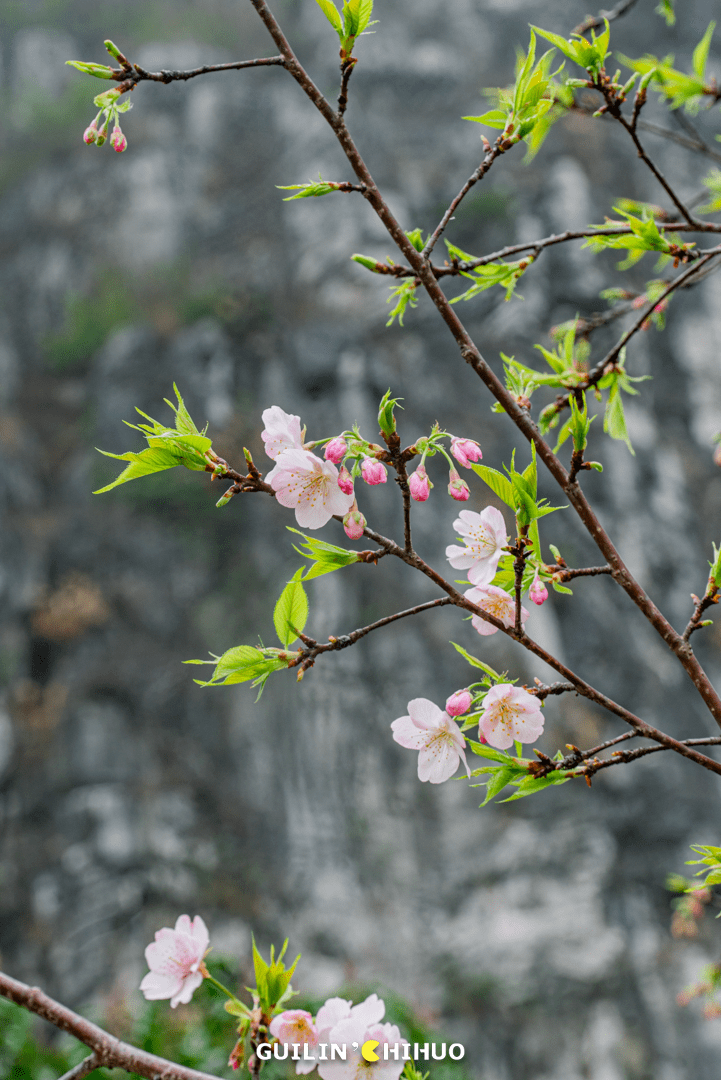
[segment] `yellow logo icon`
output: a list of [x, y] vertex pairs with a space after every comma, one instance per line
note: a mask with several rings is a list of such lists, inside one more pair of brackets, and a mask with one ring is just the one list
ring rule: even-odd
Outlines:
[[362, 1057], [369, 1062], [375, 1062], [379, 1060], [379, 1055], [373, 1051], [379, 1046], [379, 1042], [375, 1040], [368, 1040], [362, 1045], [361, 1050]]

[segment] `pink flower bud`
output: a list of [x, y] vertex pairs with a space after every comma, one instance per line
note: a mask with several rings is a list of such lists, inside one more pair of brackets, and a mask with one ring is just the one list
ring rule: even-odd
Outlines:
[[446, 702], [445, 709], [449, 716], [456, 717], [467, 713], [471, 706], [472, 702], [472, 696], [468, 690], [459, 690], [449, 697]]
[[368, 457], [364, 457], [361, 466], [361, 471], [364, 481], [371, 485], [376, 485], [387, 482], [387, 477], [386, 470], [381, 461]]
[[721, 467], [721, 441], [716, 446], [713, 452], [713, 460], [716, 465]]
[[548, 591], [537, 573], [529, 591], [529, 597], [534, 604], [540, 606], [548, 599]]
[[475, 441], [451, 437], [451, 452], [455, 459], [464, 467], [469, 468], [472, 462], [476, 462], [482, 459], [482, 453], [480, 447]]
[[105, 121], [104, 125], [97, 133], [95, 142], [98, 146], [102, 146], [107, 139], [109, 126], [109, 116]]
[[347, 451], [347, 442], [340, 436], [330, 440], [326, 446], [324, 453], [325, 459], [337, 465], [342, 461]]
[[427, 501], [429, 497], [432, 485], [423, 465], [420, 465], [409, 478], [409, 487], [411, 496], [413, 500], [421, 502]]
[[116, 152], [123, 152], [127, 147], [127, 140], [119, 125], [117, 123], [110, 138], [110, 142]]
[[455, 469], [451, 469], [449, 475], [449, 480], [448, 491], [452, 498], [458, 501], [467, 501], [470, 496], [470, 491], [466, 482], [461, 479], [458, 473]]
[[363, 535], [363, 531], [367, 523], [365, 518], [358, 508], [355, 499], [350, 510], [343, 519], [343, 524], [345, 532], [349, 539], [354, 540], [360, 539]]
[[83, 135], [83, 141], [88, 145], [94, 144], [96, 142], [98, 134], [97, 122], [97, 118], [88, 126]]
[[353, 493], [354, 487], [353, 480], [350, 474], [346, 468], [342, 466], [339, 472], [337, 483], [339, 487], [344, 494], [349, 495]]

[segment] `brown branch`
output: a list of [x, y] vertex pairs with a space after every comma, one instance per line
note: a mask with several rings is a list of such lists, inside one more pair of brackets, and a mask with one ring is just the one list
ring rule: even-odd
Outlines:
[[544, 685], [540, 680], [535, 679], [536, 687], [528, 689], [530, 693], [536, 696], [541, 700], [545, 700], [546, 697], [553, 695], [560, 695], [567, 692], [576, 692], [576, 688], [573, 684], [560, 682]]
[[699, 598], [695, 594], [691, 594], [695, 607], [694, 613], [689, 622], [682, 635], [683, 640], [688, 642], [692, 634], [703, 626], [702, 617], [707, 609], [719, 603], [719, 600], [721, 595], [714, 581], [710, 580], [705, 594], [703, 598]]
[[574, 29], [573, 33], [578, 34], [585, 34], [588, 30], [603, 28], [605, 19], [610, 22], [622, 16], [634, 6], [637, 0], [621, 0], [612, 10], [603, 10], [596, 16], [589, 16]]
[[95, 1052], [93, 1053], [64, 1074], [59, 1080], [83, 1080], [101, 1064]]
[[579, 568], [576, 569], [564, 567], [554, 570], [553, 577], [558, 583], [563, 583], [579, 577], [586, 577], [602, 575], [613, 575], [613, 568], [609, 565], [603, 566]]
[[284, 66], [285, 62], [283, 56], [274, 56], [245, 61], [241, 61], [212, 65], [203, 65], [197, 68], [183, 71], [177, 70], [161, 70], [157, 72], [150, 72], [136, 64], [126, 68], [112, 69], [112, 79], [121, 84], [120, 88], [123, 93], [133, 90], [136, 85], [144, 81], [153, 81], [167, 84], [177, 81], [186, 81], [197, 76], [219, 72], [271, 66]]
[[340, 66], [341, 70], [341, 87], [338, 102], [338, 115], [343, 116], [346, 111], [348, 103], [348, 87], [351, 75], [357, 62], [357, 57], [348, 57], [342, 61]]
[[706, 155], [721, 164], [721, 154], [712, 149], [699, 135], [697, 140], [693, 139], [648, 121], [640, 120], [637, 126], [650, 133], [670, 140], [686, 148]]
[[489, 170], [495, 161], [509, 147], [503, 147], [500, 135], [495, 146], [489, 149], [484, 159], [467, 181], [445, 211], [438, 225], [430, 237], [422, 252], [424, 258], [429, 259], [433, 249], [459, 205], [471, 189]]
[[[37, 987], [31, 987], [5, 974], [0, 971], [0, 994], [22, 1007], [40, 1016], [61, 1030], [68, 1032], [91, 1049], [96, 1062], [96, 1067], [121, 1068], [130, 1073], [136, 1073], [147, 1080], [219, 1080], [209, 1074], [174, 1063], [121, 1041], [96, 1025], [48, 996]], [[67, 1073], [64, 1080], [75, 1079], [88, 1074], [77, 1071], [84, 1063]]]
[[[602, 760], [591, 760], [583, 767], [578, 770], [575, 775], [591, 777], [597, 772], [609, 767], [620, 764], [626, 764], [645, 756], [673, 748], [661, 745], [654, 745], [627, 751], [615, 751], [610, 758]], [[682, 744], [687, 747], [717, 745], [721, 744], [721, 737], [710, 737], [684, 740]]]

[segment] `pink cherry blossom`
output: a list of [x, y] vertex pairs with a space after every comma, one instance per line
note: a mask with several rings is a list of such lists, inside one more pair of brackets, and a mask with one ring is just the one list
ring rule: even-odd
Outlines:
[[472, 702], [472, 696], [468, 690], [458, 690], [447, 699], [445, 709], [449, 716], [454, 717], [467, 713], [471, 706]]
[[181, 915], [177, 920], [174, 929], [165, 927], [156, 932], [155, 941], [146, 948], [145, 955], [150, 971], [141, 982], [140, 989], [147, 1000], [170, 999], [171, 1008], [175, 1008], [180, 1003], [189, 1004], [193, 993], [202, 983], [204, 976], [202, 961], [209, 945], [209, 935], [205, 923], [199, 915], [191, 921], [188, 915]]
[[[492, 585], [482, 585], [465, 591], [464, 595], [476, 605], [484, 611], [498, 619], [507, 627], [512, 627], [515, 623], [515, 599], [502, 589]], [[474, 614], [471, 620], [473, 626], [481, 636], [489, 636], [498, 632], [498, 628]], [[529, 615], [527, 609], [521, 607], [521, 622], [523, 627]]]
[[116, 152], [123, 152], [127, 147], [127, 140], [119, 125], [117, 122], [110, 138], [110, 142]]
[[354, 490], [354, 483], [350, 473], [343, 465], [339, 471], [337, 483], [342, 492], [348, 495], [352, 495]]
[[381, 461], [365, 456], [361, 464], [361, 473], [365, 482], [371, 485], [377, 485], [387, 482], [387, 475], [385, 467]]
[[429, 497], [432, 485], [426, 471], [425, 466], [421, 464], [411, 475], [408, 480], [410, 492], [412, 499], [419, 502], [427, 501]]
[[457, 501], [467, 501], [470, 496], [470, 490], [466, 482], [460, 478], [457, 470], [451, 469], [449, 475], [448, 493]]
[[293, 449], [303, 449], [300, 417], [285, 413], [279, 406], [274, 406], [261, 413], [265, 428], [261, 435], [267, 455], [273, 460], [277, 460], [279, 456], [284, 450]]
[[534, 604], [540, 606], [548, 599], [548, 591], [545, 585], [541, 580], [537, 572], [529, 591], [529, 597]]
[[[383, 1044], [403, 1046], [407, 1043], [396, 1026], [389, 1023], [381, 1024], [385, 1009], [384, 1002], [374, 994], [356, 1006], [341, 998], [329, 999], [319, 1011], [316, 1022], [319, 1033], [319, 1041], [347, 1046], [347, 1060], [318, 1061], [318, 1072], [322, 1080], [398, 1080], [404, 1066], [402, 1052], [398, 1055], [401, 1060], [397, 1062], [389, 1055], [388, 1062], [383, 1059]], [[381, 1044], [375, 1049], [380, 1059], [376, 1062], [366, 1062], [361, 1056], [360, 1049], [369, 1038]], [[353, 1050], [353, 1044], [357, 1044], [358, 1050]]]
[[309, 1060], [299, 1059], [296, 1063], [296, 1074], [305, 1074], [310, 1072], [315, 1068], [316, 1062], [313, 1058], [313, 1053], [319, 1041], [318, 1028], [311, 1014], [304, 1010], [287, 1010], [273, 1018], [269, 1026], [269, 1031], [271, 1035], [282, 1043], [290, 1045], [294, 1043], [309, 1047], [308, 1056]]
[[476, 462], [482, 459], [482, 453], [479, 445], [474, 441], [467, 439], [463, 439], [451, 436], [451, 452], [455, 459], [463, 466], [469, 468], [472, 462]]
[[352, 506], [343, 519], [343, 525], [345, 532], [349, 539], [356, 540], [360, 539], [363, 535], [367, 523], [363, 514], [359, 510], [355, 499]]
[[344, 438], [339, 436], [330, 440], [326, 445], [324, 453], [325, 459], [330, 461], [335, 464], [340, 464], [347, 452], [347, 444]]
[[465, 539], [465, 547], [451, 545], [446, 548], [446, 555], [452, 567], [459, 569], [469, 569], [468, 577], [472, 584], [477, 585], [490, 583], [495, 575], [499, 561], [503, 553], [502, 548], [509, 543], [503, 516], [494, 506], [488, 506], [480, 514], [469, 510], [461, 511], [453, 526], [457, 533]]
[[394, 740], [404, 747], [419, 751], [418, 766], [418, 777], [422, 782], [441, 783], [453, 776], [461, 759], [469, 776], [470, 775], [464, 751], [465, 741], [458, 727], [451, 719], [448, 714], [428, 699], [420, 698], [408, 702], [409, 715], [396, 719], [391, 725]]
[[302, 528], [319, 529], [335, 515], [343, 516], [349, 511], [353, 501], [352, 495], [345, 494], [339, 487], [337, 468], [330, 462], [324, 462], [309, 451], [294, 449], [282, 451], [277, 459], [275, 467], [267, 474], [266, 479], [276, 493], [277, 501], [283, 506], [295, 509], [297, 523]]
[[523, 743], [531, 743], [537, 740], [543, 732], [544, 718], [539, 699], [522, 688], [507, 684], [498, 684], [489, 690], [484, 700], [483, 711], [479, 725], [479, 734], [483, 735], [488, 743], [498, 749], [507, 749], [516, 741]]

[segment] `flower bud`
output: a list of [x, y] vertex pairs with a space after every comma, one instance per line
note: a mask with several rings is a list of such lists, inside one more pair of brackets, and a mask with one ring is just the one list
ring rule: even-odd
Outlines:
[[98, 135], [98, 129], [97, 124], [100, 113], [86, 129], [83, 135], [83, 141], [88, 145], [94, 144], [96, 142]]
[[466, 482], [460, 478], [459, 474], [455, 469], [451, 469], [449, 475], [448, 492], [455, 501], [467, 501], [470, 496], [470, 491]]
[[353, 504], [350, 510], [343, 519], [343, 525], [345, 532], [349, 539], [354, 540], [360, 539], [363, 535], [363, 531], [367, 523], [365, 518], [358, 508], [356, 499]]
[[537, 573], [529, 591], [529, 597], [534, 604], [540, 606], [548, 599], [548, 591]]
[[421, 463], [409, 478], [409, 487], [411, 496], [414, 501], [424, 502], [429, 498], [431, 486], [433, 486], [424, 467]]
[[347, 452], [347, 442], [340, 436], [330, 439], [325, 448], [324, 455], [326, 460], [330, 461], [334, 464], [340, 464]]
[[713, 460], [716, 465], [721, 467], [721, 441], [716, 446], [713, 453]]
[[116, 152], [123, 152], [127, 147], [127, 140], [119, 125], [117, 122], [110, 138], [110, 142]]
[[97, 133], [96, 139], [95, 141], [97, 146], [102, 146], [107, 139], [109, 126], [109, 117], [107, 117], [103, 126]]
[[482, 453], [480, 447], [475, 441], [467, 439], [462, 439], [451, 436], [451, 452], [454, 458], [463, 466], [469, 468], [472, 462], [476, 462], [482, 459]]
[[364, 481], [371, 485], [376, 485], [387, 482], [387, 474], [384, 465], [376, 459], [368, 457], [364, 457], [361, 466], [361, 471]]
[[342, 466], [339, 472], [338, 480], [337, 482], [340, 489], [347, 495], [352, 494], [354, 489], [353, 479], [345, 466]]
[[472, 696], [469, 691], [464, 689], [456, 692], [447, 699], [445, 709], [449, 716], [456, 717], [464, 714], [468, 712], [472, 703]]

